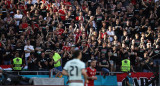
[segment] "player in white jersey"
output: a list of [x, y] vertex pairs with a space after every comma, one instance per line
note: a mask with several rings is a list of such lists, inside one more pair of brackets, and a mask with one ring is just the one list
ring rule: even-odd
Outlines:
[[88, 80], [87, 79], [87, 74], [85, 70], [85, 63], [80, 60], [82, 58], [82, 54], [80, 50], [75, 50], [73, 54], [74, 59], [69, 61], [66, 63], [62, 72], [63, 75], [65, 75], [69, 76], [69, 86], [84, 86], [82, 76], [82, 73], [87, 84]]

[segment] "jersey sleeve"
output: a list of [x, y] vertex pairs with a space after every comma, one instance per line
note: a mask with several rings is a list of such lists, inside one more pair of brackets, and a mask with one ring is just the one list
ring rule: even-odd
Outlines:
[[59, 59], [61, 59], [61, 57], [57, 52], [58, 58]]
[[66, 70], [68, 70], [68, 62], [67, 62], [64, 67], [63, 69]]
[[81, 69], [85, 69], [85, 64], [83, 62], [81, 65]]
[[24, 50], [27, 50], [27, 46], [24, 46]]
[[34, 48], [35, 47], [31, 46], [31, 49], [34, 50]]
[[86, 67], [86, 71], [87, 75], [89, 75], [89, 71], [90, 72], [88, 67], [87, 69]]

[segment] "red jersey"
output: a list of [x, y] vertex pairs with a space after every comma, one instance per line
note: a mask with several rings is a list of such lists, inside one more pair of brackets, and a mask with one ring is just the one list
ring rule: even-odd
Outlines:
[[63, 50], [65, 50], [70, 51], [71, 47], [67, 46], [63, 46]]
[[59, 12], [61, 15], [62, 16], [60, 16], [62, 20], [65, 20], [65, 14], [66, 14], [64, 10], [60, 9]]
[[[88, 77], [92, 77], [96, 75], [96, 69], [93, 69], [90, 67], [87, 68], [87, 73]], [[90, 81], [86, 84], [84, 85], [87, 86], [94, 86], [94, 80], [88, 80]]]
[[107, 33], [106, 32], [104, 33], [101, 32], [101, 39], [105, 38], [104, 37], [105, 34], [107, 37]]
[[81, 35], [81, 31], [73, 33], [75, 34], [76, 44], [78, 40]]
[[10, 8], [11, 2], [10, 0], [6, 0], [5, 5], [6, 3], [8, 10]]
[[62, 35], [64, 31], [65, 30], [61, 28], [61, 29], [58, 30], [58, 35]]
[[28, 23], [22, 23], [22, 28], [25, 29], [28, 27]]

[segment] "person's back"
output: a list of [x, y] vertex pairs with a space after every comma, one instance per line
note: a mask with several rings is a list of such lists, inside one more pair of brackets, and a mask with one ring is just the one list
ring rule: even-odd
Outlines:
[[69, 76], [69, 84], [70, 82], [69, 86], [84, 86], [82, 77], [82, 73], [84, 76], [84, 80], [85, 78], [86, 83], [88, 83], [87, 76], [87, 74], [85, 70], [85, 63], [79, 60], [82, 58], [82, 54], [81, 51], [77, 50], [75, 50], [74, 54], [73, 52], [73, 57], [76, 59], [71, 60], [66, 63], [62, 72], [63, 75], [65, 75]]
[[68, 71], [69, 76], [69, 80], [82, 80], [82, 74], [81, 70], [85, 68], [85, 66], [84, 62], [83, 62], [78, 59], [72, 59], [74, 60], [69, 60], [71, 61], [67, 62], [65, 67], [63, 68]]

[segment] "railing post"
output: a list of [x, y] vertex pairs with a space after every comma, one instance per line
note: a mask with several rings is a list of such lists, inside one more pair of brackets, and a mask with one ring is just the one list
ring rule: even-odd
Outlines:
[[53, 69], [51, 69], [50, 74], [50, 78], [54, 77], [53, 76]]

